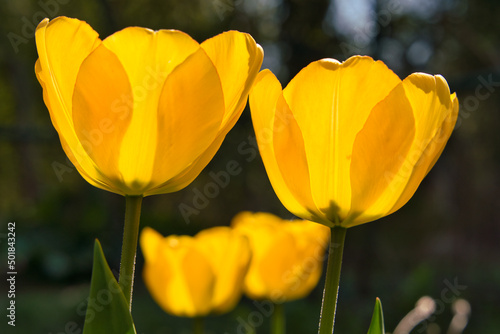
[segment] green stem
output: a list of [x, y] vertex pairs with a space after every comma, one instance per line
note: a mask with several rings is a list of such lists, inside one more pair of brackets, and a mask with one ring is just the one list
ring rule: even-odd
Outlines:
[[126, 202], [125, 219], [120, 267], [119, 278], [119, 284], [129, 305], [129, 309], [131, 310], [132, 298], [132, 294], [134, 279], [135, 263], [139, 228], [140, 216], [142, 200], [143, 196], [125, 196]]
[[286, 329], [285, 322], [286, 324], [285, 318], [285, 314], [283, 304], [274, 304], [274, 311], [272, 315], [271, 322], [271, 333], [274, 334], [285, 334], [285, 327]]
[[204, 318], [202, 317], [197, 317], [195, 318], [194, 319], [194, 326], [193, 330], [194, 334], [203, 334], [204, 332]]
[[338, 226], [334, 226], [331, 230], [331, 240], [329, 249], [327, 270], [321, 311], [319, 329], [319, 334], [332, 334], [334, 329], [335, 316], [336, 310], [342, 260], [346, 231], [348, 229]]

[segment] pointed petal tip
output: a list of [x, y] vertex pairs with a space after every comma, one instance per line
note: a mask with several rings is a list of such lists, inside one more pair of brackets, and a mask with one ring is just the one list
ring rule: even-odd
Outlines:
[[281, 89], [283, 89], [282, 88], [281, 84], [272, 71], [266, 68], [258, 73], [254, 81], [253, 85], [252, 90], [254, 90], [256, 86], [261, 84], [267, 82], [267, 84], [271, 84], [272, 82], [276, 83], [276, 81], [279, 85]]
[[156, 232], [157, 233], [154, 229], [148, 226], [146, 226], [141, 230], [141, 234], [148, 233]]
[[49, 24], [49, 18], [44, 18], [37, 26], [36, 30], [44, 28]]
[[256, 45], [261, 54], [264, 55], [264, 51], [263, 48], [260, 44], [256, 43]]

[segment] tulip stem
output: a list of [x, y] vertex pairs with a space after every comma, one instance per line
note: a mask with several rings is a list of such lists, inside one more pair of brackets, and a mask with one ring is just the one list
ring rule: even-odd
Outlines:
[[135, 266], [137, 245], [139, 229], [140, 216], [142, 200], [143, 196], [125, 196], [126, 202], [125, 219], [120, 267], [119, 278], [119, 285], [122, 290], [131, 311], [131, 309]]
[[274, 311], [272, 315], [271, 322], [271, 333], [274, 334], [285, 334], [285, 327], [286, 329], [285, 322], [286, 324], [285, 318], [285, 314], [283, 304], [274, 304]]
[[197, 317], [195, 318], [194, 319], [194, 324], [193, 333], [196, 334], [203, 334], [204, 332], [204, 318], [202, 317]]
[[342, 260], [346, 231], [348, 229], [338, 226], [334, 226], [331, 230], [331, 238], [328, 256], [327, 270], [322, 303], [319, 328], [319, 334], [332, 334], [334, 329], [335, 316], [336, 310]]

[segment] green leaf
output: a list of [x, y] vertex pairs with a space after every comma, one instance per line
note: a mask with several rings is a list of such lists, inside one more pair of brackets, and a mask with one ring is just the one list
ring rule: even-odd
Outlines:
[[129, 307], [121, 289], [118, 284], [107, 263], [100, 244], [97, 239], [94, 248], [94, 255], [92, 277], [91, 281], [90, 296], [88, 301], [83, 334], [136, 334], [136, 333]]
[[374, 309], [370, 326], [368, 332], [368, 334], [385, 334], [384, 321], [383, 315], [382, 306], [381, 302], [379, 298], [376, 298], [375, 308]]

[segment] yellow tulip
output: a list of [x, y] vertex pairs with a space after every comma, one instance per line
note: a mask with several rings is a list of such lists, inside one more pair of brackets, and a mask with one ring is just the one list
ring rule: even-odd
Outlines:
[[238, 302], [242, 293], [242, 283], [250, 262], [251, 252], [248, 240], [228, 227], [217, 227], [204, 230], [198, 233], [195, 237], [175, 235], [164, 237], [154, 230], [146, 227], [141, 233], [140, 242], [145, 259], [145, 263], [143, 275], [146, 286], [157, 303], [167, 312], [173, 315], [191, 317], [205, 316], [210, 313], [220, 314], [230, 311]]
[[375, 220], [396, 211], [409, 200], [424, 177], [436, 162], [453, 130], [458, 112], [458, 98], [451, 93], [443, 76], [415, 73], [402, 80], [381, 62], [368, 57], [355, 56], [342, 63], [332, 59], [323, 59], [310, 64], [299, 72], [284, 89], [274, 75], [268, 69], [259, 73], [250, 95], [251, 112], [260, 152], [268, 175], [276, 194], [287, 209], [299, 217], [332, 226], [350, 227]]
[[235, 216], [231, 224], [234, 229], [249, 239], [253, 254], [249, 270], [245, 278], [244, 287], [245, 294], [253, 299], [268, 299], [278, 303], [303, 298], [316, 286], [321, 275], [323, 262], [330, 235], [330, 228], [308, 221], [288, 221], [268, 213], [259, 213], [243, 212]]
[[36, 29], [36, 43], [39, 57], [34, 70], [43, 89], [44, 101], [49, 110], [52, 122], [58, 133], [64, 150], [81, 175], [94, 186], [123, 195], [148, 195], [172, 192], [187, 186], [209, 162], [220, 146], [225, 136], [238, 119], [246, 104], [248, 93], [262, 63], [263, 51], [250, 35], [234, 31], [222, 33], [200, 44], [183, 32], [172, 30], [153, 31], [145, 28], [129, 27], [101, 40], [96, 32], [85, 22], [65, 17], [43, 20]]

